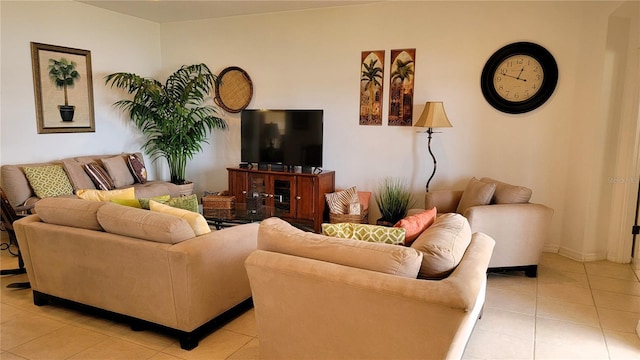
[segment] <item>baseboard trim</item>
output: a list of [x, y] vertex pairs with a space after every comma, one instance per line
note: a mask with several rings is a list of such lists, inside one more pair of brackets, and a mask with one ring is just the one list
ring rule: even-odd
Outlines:
[[606, 260], [606, 254], [594, 253], [588, 254], [584, 254], [581, 252], [566, 248], [560, 247], [558, 251], [559, 254], [574, 260], [582, 262], [586, 262], [602, 260]]

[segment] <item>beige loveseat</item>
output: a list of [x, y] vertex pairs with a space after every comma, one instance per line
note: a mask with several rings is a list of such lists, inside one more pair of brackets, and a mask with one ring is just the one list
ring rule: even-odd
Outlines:
[[111, 203], [68, 198], [44, 198], [35, 204], [37, 215], [31, 215], [13, 223], [33, 291], [34, 304], [43, 305], [52, 299], [60, 298], [122, 315], [136, 327], [157, 325], [179, 338], [182, 348], [189, 349], [197, 346], [199, 338], [208, 332], [221, 315], [227, 316], [232, 308], [249, 308], [251, 294], [244, 263], [250, 252], [256, 250], [257, 224], [247, 224], [196, 236], [190, 225], [182, 218]]
[[[460, 359], [484, 304], [486, 287], [486, 272], [494, 242], [490, 237], [480, 233], [471, 234], [466, 221], [461, 215], [442, 215], [408, 247], [348, 239], [340, 239], [301, 231], [275, 217], [261, 222], [258, 234], [258, 249], [247, 258], [246, 266], [252, 290], [260, 347], [260, 357], [267, 359]], [[439, 273], [445, 278], [430, 280], [416, 278]]]
[[[116, 155], [99, 155], [83, 156], [68, 158], [46, 162], [25, 164], [3, 165], [0, 168], [0, 185], [5, 192], [12, 206], [31, 205], [39, 199], [34, 192], [23, 170], [25, 166], [37, 167], [56, 164], [63, 167], [73, 188], [74, 192], [80, 189], [96, 189], [95, 184], [83, 169], [83, 165], [103, 159], [110, 158], [117, 156], [126, 156], [126, 154], [118, 154]], [[172, 198], [180, 195], [180, 190], [177, 185], [164, 181], [149, 181], [143, 184], [137, 183], [121, 187], [135, 187], [136, 198], [145, 198], [169, 194]], [[140, 153], [136, 153], [141, 162], [143, 158]]]

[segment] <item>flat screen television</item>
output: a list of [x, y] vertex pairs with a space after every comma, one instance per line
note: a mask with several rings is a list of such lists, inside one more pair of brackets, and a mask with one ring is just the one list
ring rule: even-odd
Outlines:
[[281, 164], [287, 166], [301, 166], [305, 168], [322, 168], [323, 138], [323, 110], [268, 110], [246, 109], [241, 112], [241, 161], [252, 164]]

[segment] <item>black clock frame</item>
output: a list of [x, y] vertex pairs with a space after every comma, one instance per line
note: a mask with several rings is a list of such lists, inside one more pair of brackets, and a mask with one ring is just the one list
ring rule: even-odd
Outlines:
[[[537, 108], [546, 102], [551, 96], [555, 90], [558, 79], [558, 69], [556, 61], [550, 52], [543, 47], [537, 44], [529, 42], [517, 42], [505, 46], [496, 51], [487, 61], [483, 69], [481, 76], [481, 88], [484, 96], [488, 103], [498, 110], [506, 113], [515, 114], [519, 114], [531, 111]], [[506, 100], [499, 95], [494, 87], [493, 80], [494, 74], [498, 67], [505, 59], [515, 55], [526, 55], [535, 58], [540, 64], [544, 73], [544, 78], [539, 91], [530, 98], [524, 101], [514, 102]]]

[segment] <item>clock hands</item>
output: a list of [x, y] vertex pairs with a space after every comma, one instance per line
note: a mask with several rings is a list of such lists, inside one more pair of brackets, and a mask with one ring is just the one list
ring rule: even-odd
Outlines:
[[524, 71], [524, 67], [522, 67], [518, 75], [517, 76], [513, 76], [505, 73], [503, 73], [503, 75], [518, 80], [525, 82], [527, 81], [526, 79], [522, 78], [520, 78], [520, 76], [523, 72]]

